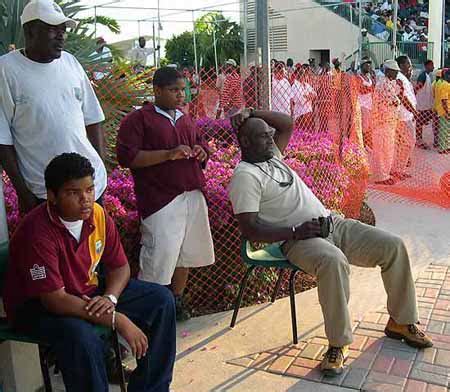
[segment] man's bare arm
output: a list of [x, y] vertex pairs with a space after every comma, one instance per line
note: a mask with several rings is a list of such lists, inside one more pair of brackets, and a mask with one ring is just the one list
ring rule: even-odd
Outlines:
[[105, 159], [106, 155], [105, 144], [105, 140], [103, 132], [100, 123], [97, 123], [86, 126], [86, 130], [87, 136], [90, 142], [95, 149], [103, 160]]
[[10, 179], [17, 193], [19, 201], [19, 206], [21, 213], [25, 214], [32, 210], [38, 203], [37, 197], [29, 190], [19, 169], [15, 147], [11, 145], [0, 145], [0, 163]]
[[318, 221], [313, 221], [307, 222], [299, 226], [294, 226], [295, 230], [291, 227], [279, 228], [261, 224], [257, 220], [258, 213], [244, 213], [236, 215], [242, 235], [248, 240], [252, 241], [265, 242], [269, 243], [290, 240], [305, 240], [311, 238], [321, 237], [321, 228]]

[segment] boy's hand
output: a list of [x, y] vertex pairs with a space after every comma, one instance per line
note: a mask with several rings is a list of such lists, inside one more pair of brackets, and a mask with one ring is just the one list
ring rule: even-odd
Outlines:
[[138, 359], [139, 359], [146, 355], [148, 348], [148, 341], [147, 336], [143, 333], [141, 329], [136, 326], [128, 317], [121, 313], [116, 313], [116, 327], [117, 331], [127, 342], [130, 346], [132, 350], [133, 355]]
[[192, 150], [189, 146], [183, 145], [179, 145], [179, 146], [169, 151], [169, 160], [189, 159], [190, 158], [192, 154]]
[[203, 148], [199, 145], [195, 145], [192, 150], [192, 152], [191, 156], [197, 159], [198, 161], [203, 162], [207, 159], [208, 155]]
[[100, 317], [106, 313], [112, 313], [115, 307], [113, 303], [107, 298], [102, 296], [95, 296], [93, 299], [83, 294], [82, 299], [87, 302], [85, 309], [89, 314], [90, 316], [95, 315], [96, 317]]

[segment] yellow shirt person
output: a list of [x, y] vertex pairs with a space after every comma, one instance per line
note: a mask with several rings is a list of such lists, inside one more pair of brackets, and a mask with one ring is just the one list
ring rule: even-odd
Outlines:
[[449, 96], [450, 83], [444, 80], [439, 80], [436, 84], [434, 90], [435, 103], [434, 104], [435, 110], [440, 117], [445, 117], [446, 113], [443, 104], [442, 100], [448, 100]]
[[450, 119], [448, 113], [450, 113], [450, 104], [449, 100], [450, 96], [450, 83], [444, 79], [435, 84], [435, 109], [439, 117], [440, 126], [438, 136], [438, 152], [442, 154], [450, 153]]

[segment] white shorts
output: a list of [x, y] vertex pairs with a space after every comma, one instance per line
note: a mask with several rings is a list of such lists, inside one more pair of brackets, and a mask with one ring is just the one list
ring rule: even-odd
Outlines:
[[207, 266], [214, 263], [214, 251], [208, 216], [208, 211], [205, 199], [201, 191], [196, 190], [182, 193], [160, 210], [141, 221], [141, 227], [142, 237], [141, 242], [139, 279], [163, 285], [170, 285], [175, 267], [183, 267], [187, 268]]

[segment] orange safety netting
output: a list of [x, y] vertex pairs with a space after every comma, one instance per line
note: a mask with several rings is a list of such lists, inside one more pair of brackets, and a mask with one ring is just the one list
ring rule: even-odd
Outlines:
[[[401, 116], [399, 95], [406, 93], [397, 82], [380, 79], [374, 84], [355, 74], [330, 72], [319, 76], [308, 69], [290, 73], [278, 68], [271, 72], [271, 91], [268, 87], [268, 72], [260, 68], [252, 68], [223, 72], [218, 76], [214, 70], [201, 70], [198, 76], [186, 73], [186, 80], [190, 86], [186, 91], [187, 102], [183, 110], [192, 116], [203, 131], [211, 150], [211, 156], [206, 172], [207, 184], [204, 191], [207, 199], [217, 262], [209, 267], [191, 271], [187, 293], [189, 303], [196, 314], [228, 309], [232, 306], [245, 269], [240, 259], [241, 236], [228, 199], [227, 188], [234, 168], [240, 158], [235, 132], [230, 125], [228, 116], [243, 107], [267, 108], [270, 100], [273, 109], [292, 115], [295, 125], [292, 139], [285, 153], [287, 162], [328, 208], [342, 212], [347, 216], [366, 221], [373, 219], [364, 202], [369, 190], [377, 197], [387, 199], [394, 197], [405, 202], [429, 202], [444, 208], [450, 208], [450, 154], [443, 153], [450, 148], [449, 122], [433, 110], [420, 112], [415, 121], [404, 121], [405, 113]], [[131, 67], [114, 65], [104, 69], [93, 69], [88, 72], [106, 115], [105, 127], [108, 144], [109, 187], [104, 199], [107, 208], [117, 223], [130, 260], [136, 265], [139, 246], [139, 225], [131, 179], [128, 171], [118, 168], [115, 156], [115, 142], [118, 126], [124, 115], [154, 98], [151, 85], [153, 69], [136, 75]], [[248, 289], [244, 303], [262, 302], [268, 299], [278, 277], [274, 270], [258, 270]], [[302, 275], [298, 280], [297, 289], [309, 288], [314, 283], [312, 278]], [[282, 285], [281, 295], [287, 292], [287, 275]], [[416, 132], [422, 135], [423, 144], [416, 143]], [[440, 97], [446, 96], [442, 89]]]
[[[369, 188], [387, 192], [378, 192], [377, 197], [389, 198], [389, 194], [400, 195], [404, 201], [415, 200], [432, 202], [443, 207], [450, 207], [450, 199], [443, 190], [442, 175], [450, 169], [449, 155], [439, 154], [436, 149], [426, 150], [414, 147], [407, 135], [414, 130], [404, 128], [400, 122], [396, 97], [400, 92], [396, 82], [380, 84], [377, 89], [358, 75], [332, 72], [324, 75], [316, 75], [309, 70], [290, 73], [275, 69], [271, 75], [271, 90], [269, 94], [266, 71], [253, 67], [230, 72], [226, 70], [217, 75], [214, 69], [200, 71], [198, 77], [186, 72], [186, 79], [191, 87], [187, 91], [188, 101], [184, 110], [196, 119], [198, 126], [202, 128], [213, 153], [206, 172], [207, 182], [205, 193], [207, 197], [217, 260], [214, 266], [192, 271], [189, 284], [189, 297], [191, 306], [200, 313], [229, 308], [234, 300], [244, 269], [240, 261], [239, 250], [241, 238], [227, 195], [227, 186], [233, 170], [239, 159], [236, 137], [228, 119], [229, 115], [243, 107], [266, 108], [270, 98], [272, 109], [291, 114], [296, 124], [292, 140], [286, 151], [286, 160], [328, 208], [343, 212], [347, 216], [359, 218]], [[249, 302], [262, 301], [267, 299], [276, 281], [275, 271], [261, 271], [250, 288]], [[432, 146], [432, 136], [438, 122], [435, 114], [421, 120], [424, 141]], [[389, 179], [395, 168], [412, 177], [396, 181], [394, 185], [375, 184], [375, 180], [386, 180], [380, 176], [387, 171]], [[151, 72], [135, 76], [134, 86], [139, 85], [150, 101], [152, 97], [150, 86], [139, 82], [151, 80]], [[97, 81], [97, 92], [102, 101], [118, 94], [112, 89], [107, 89], [108, 81]], [[312, 282], [305, 276], [298, 288], [310, 286]], [[286, 290], [287, 286], [285, 281], [282, 287]]]

